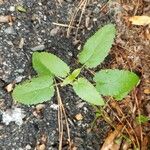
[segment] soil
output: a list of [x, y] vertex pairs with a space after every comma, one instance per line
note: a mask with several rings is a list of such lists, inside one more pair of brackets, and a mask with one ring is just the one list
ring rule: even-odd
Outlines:
[[[15, 18], [12, 23], [0, 23], [0, 150], [27, 150], [31, 149], [45, 150], [57, 150], [59, 146], [57, 113], [58, 115], [57, 94], [51, 100], [40, 105], [27, 106], [14, 102], [11, 97], [11, 93], [7, 91], [5, 87], [11, 83], [19, 83], [35, 75], [31, 62], [31, 56], [34, 51], [45, 51], [53, 53], [59, 57], [74, 69], [78, 67], [77, 61], [77, 55], [80, 51], [85, 41], [100, 27], [108, 23], [115, 23], [117, 28], [117, 34], [116, 41], [109, 56], [105, 60], [103, 64], [99, 66], [96, 70], [102, 68], [121, 68], [132, 70], [140, 76], [142, 81], [138, 88], [140, 99], [140, 111], [146, 115], [150, 115], [148, 108], [150, 108], [149, 95], [144, 93], [144, 90], [149, 88], [149, 53], [150, 45], [149, 40], [142, 36], [143, 31], [149, 30], [149, 27], [144, 27], [128, 26], [124, 18], [132, 14], [135, 8], [133, 3], [133, 11], [126, 3], [120, 4], [117, 2], [108, 3], [107, 0], [92, 0], [87, 2], [85, 10], [81, 19], [81, 23], [79, 22], [83, 8], [81, 8], [74, 19], [73, 23], [71, 24], [72, 28], [68, 26], [70, 22], [71, 18], [80, 2], [77, 0], [10, 0], [2, 2], [0, 5], [0, 15], [10, 15]], [[70, 130], [72, 149], [85, 150], [99, 150], [104, 142], [109, 132], [112, 127], [103, 119], [99, 119], [95, 128], [91, 130], [91, 126], [95, 117], [95, 111], [93, 107], [80, 99], [69, 85], [64, 88], [60, 88], [60, 93], [67, 115]], [[13, 121], [8, 123], [8, 124], [4, 122], [3, 114], [7, 112], [10, 114], [17, 108], [21, 109], [21, 118], [22, 122]], [[143, 8], [148, 8], [149, 2], [143, 1], [142, 6], [144, 7], [138, 7], [137, 12], [138, 15], [144, 14], [148, 15], [149, 11]], [[62, 149], [68, 149], [67, 131], [65, 127], [63, 139]], [[14, 8], [19, 5], [22, 5], [26, 10], [26, 12], [20, 12]], [[89, 72], [83, 72], [86, 78], [90, 79]], [[75, 116], [79, 113], [83, 118], [78, 120]], [[128, 97], [133, 103], [134, 99], [131, 94]], [[146, 127], [146, 133], [150, 135], [150, 130]], [[36, 111], [40, 107], [40, 111]], [[71, 28], [70, 32], [67, 31]]]

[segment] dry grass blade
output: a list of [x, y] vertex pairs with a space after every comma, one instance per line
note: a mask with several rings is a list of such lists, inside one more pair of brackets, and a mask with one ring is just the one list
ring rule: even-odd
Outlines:
[[[66, 27], [68, 28], [70, 26], [67, 24], [65, 24], [53, 22], [52, 24], [57, 26]], [[71, 26], [71, 28], [75, 28], [77, 27]]]
[[[126, 126], [128, 125], [130, 129], [129, 129], [126, 127], [125, 126], [125, 130], [129, 136], [131, 141], [132, 141], [132, 142], [135, 148], [136, 146], [136, 144], [137, 143], [138, 147], [140, 147], [140, 144], [137, 136], [136, 133], [133, 128], [131, 124], [126, 117], [121, 109], [119, 105], [116, 101], [114, 101], [116, 104], [114, 109], [117, 108], [116, 111], [117, 109], [117, 113], [114, 112], [113, 107], [112, 108], [109, 104], [108, 107], [110, 108], [114, 115], [118, 120], [121, 124], [124, 124], [124, 120], [126, 124]], [[120, 114], [121, 112], [122, 118], [121, 120], [119, 115], [118, 117], [118, 114]], [[134, 135], [134, 138], [133, 135], [131, 133], [131, 131]], [[134, 139], [135, 136], [135, 140]], [[135, 143], [135, 141], [137, 142]]]
[[76, 9], [75, 10], [75, 11], [71, 17], [69, 25], [67, 32], [67, 37], [69, 37], [72, 27], [71, 29], [71, 25], [72, 26], [75, 19], [79, 10], [81, 9], [86, 0], [80, 0], [80, 1]]
[[83, 14], [85, 11], [85, 10], [88, 0], [85, 0], [83, 4], [82, 10], [81, 13], [79, 20], [79, 23], [78, 23], [75, 35], [75, 40], [77, 37], [77, 36], [79, 28], [83, 15]]
[[[137, 106], [137, 111], [139, 117], [141, 114], [140, 110], [139, 101], [137, 97], [137, 91], [135, 91], [134, 94], [135, 102]], [[139, 124], [140, 134], [140, 136], [141, 146], [143, 142], [143, 133], [141, 124]]]
[[59, 105], [58, 110], [58, 124], [59, 138], [59, 150], [63, 149], [62, 148], [63, 133], [63, 118], [62, 109], [61, 105], [62, 105], [61, 99], [58, 87], [56, 86], [57, 95], [58, 107]]
[[67, 116], [63, 105], [59, 90], [58, 86], [56, 86], [57, 98], [59, 107], [58, 112], [58, 122], [59, 136], [59, 150], [62, 150], [62, 146], [63, 134], [63, 128], [64, 130], [63, 125], [63, 118], [64, 116], [65, 120], [67, 130], [68, 140], [69, 146], [69, 150], [71, 149], [71, 141], [70, 134], [69, 125], [67, 120]]
[[112, 150], [112, 146], [114, 145], [114, 141], [117, 136], [121, 133], [121, 130], [123, 130], [123, 125], [118, 125], [115, 130], [116, 131], [114, 131], [111, 133], [109, 135], [105, 140], [105, 141], [101, 149], [99, 150], [110, 150], [111, 149]]

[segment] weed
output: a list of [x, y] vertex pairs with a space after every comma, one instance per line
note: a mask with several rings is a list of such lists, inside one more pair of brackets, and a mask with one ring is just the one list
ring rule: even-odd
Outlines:
[[30, 105], [44, 102], [45, 101], [50, 100], [51, 97], [53, 97], [55, 91], [54, 87], [57, 85], [52, 83], [56, 77], [57, 78], [62, 81], [59, 84], [62, 86], [71, 85], [78, 96], [82, 99], [92, 104], [102, 106], [106, 104], [102, 96], [111, 96], [118, 100], [123, 99], [139, 82], [139, 77], [132, 72], [124, 70], [112, 69], [101, 70], [95, 73], [93, 80], [96, 82], [96, 87], [92, 84], [84, 77], [79, 77], [81, 70], [88, 68], [93, 68], [97, 66], [102, 62], [103, 62], [105, 58], [108, 54], [111, 48], [114, 41], [115, 35], [115, 26], [112, 24], [108, 24], [103, 27], [96, 32], [93, 36], [89, 38], [83, 47], [82, 52], [78, 56], [79, 62], [84, 65], [80, 68], [75, 69], [71, 74], [70, 69], [68, 65], [59, 58], [51, 53], [43, 52], [34, 52], [32, 56], [32, 63], [34, 68], [38, 75], [30, 80], [28, 80], [16, 86], [12, 94], [14, 100], [24, 104]]

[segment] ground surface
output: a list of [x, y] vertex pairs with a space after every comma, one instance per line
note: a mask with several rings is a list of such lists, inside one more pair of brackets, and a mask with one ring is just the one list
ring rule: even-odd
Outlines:
[[[80, 2], [75, 0], [65, 0], [60, 2], [55, 0], [8, 0], [0, 4], [0, 15], [10, 15], [16, 18], [12, 23], [1, 23], [0, 26], [0, 149], [4, 150], [8, 150], [12, 149], [16, 150], [39, 149], [57, 150], [59, 145], [57, 115], [58, 107], [56, 98], [56, 94], [50, 102], [46, 102], [42, 105], [34, 106], [30, 107], [15, 103], [11, 98], [11, 94], [6, 91], [5, 86], [14, 82], [19, 82], [31, 77], [35, 74], [31, 65], [31, 56], [33, 52], [38, 50], [50, 52], [58, 56], [73, 68], [77, 68], [76, 58], [86, 39], [96, 31], [99, 27], [112, 22], [117, 25], [117, 38], [110, 54], [99, 68], [121, 68], [132, 70], [138, 74], [141, 78], [141, 83], [137, 89], [126, 99], [127, 103], [119, 103], [124, 108], [133, 114], [131, 120], [135, 117], [136, 113], [135, 109], [140, 110], [141, 113], [150, 116], [150, 106], [148, 93], [144, 93], [145, 89], [149, 89], [149, 55], [150, 43], [148, 38], [143, 35], [150, 30], [148, 26], [142, 27], [138, 27], [130, 25], [126, 21], [126, 17], [131, 16], [135, 13], [139, 15], [150, 15], [149, 2], [141, 1], [140, 5], [136, 8], [136, 3], [129, 4], [124, 2], [121, 4], [114, 2], [109, 3], [105, 0], [94, 0], [89, 2], [84, 1], [86, 8], [81, 19], [81, 23], [79, 20], [83, 10], [84, 4], [79, 4], [82, 6], [71, 24], [72, 28], [68, 26], [73, 15]], [[72, 148], [82, 150], [97, 150], [101, 147], [111, 128], [109, 124], [102, 119], [98, 121], [94, 130], [91, 130], [91, 124], [94, 119], [94, 111], [92, 107], [76, 96], [71, 87], [68, 86], [60, 90], [61, 98], [62, 98], [67, 115], [70, 129], [72, 144]], [[6, 125], [3, 116], [4, 112], [13, 113], [15, 109], [20, 107], [23, 121], [18, 123], [14, 121]], [[27, 10], [25, 13], [16, 11], [14, 7], [21, 4]], [[64, 130], [63, 149], [68, 149], [67, 135]], [[150, 133], [148, 125], [144, 125], [142, 133], [149, 135]], [[77, 114], [81, 114], [84, 119], [78, 120], [76, 117]], [[138, 97], [138, 108], [135, 104], [135, 95]], [[89, 72], [84, 72], [85, 76], [89, 78]], [[116, 119], [113, 119], [116, 126], [118, 122]], [[109, 110], [106, 110], [107, 113], [113, 116]], [[138, 91], [138, 95], [135, 94]], [[38, 110], [40, 106], [40, 112]]]

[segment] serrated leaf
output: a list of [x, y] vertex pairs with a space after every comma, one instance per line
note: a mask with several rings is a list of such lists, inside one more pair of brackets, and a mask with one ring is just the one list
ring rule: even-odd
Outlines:
[[110, 24], [106, 25], [97, 31], [93, 36], [88, 39], [84, 46], [82, 51], [79, 55], [79, 62], [86, 65], [86, 67], [90, 68], [95, 67], [101, 63], [105, 58], [107, 56], [114, 41], [115, 35], [115, 26], [113, 24]]
[[32, 54], [32, 65], [35, 70], [38, 74], [38, 75], [42, 76], [40, 75], [47, 75], [52, 76], [52, 74], [48, 68], [46, 68], [48, 67], [43, 64], [42, 63], [40, 59], [40, 53], [36, 52]]
[[99, 94], [96, 89], [87, 79], [83, 78], [79, 78], [78, 80], [73, 83], [73, 88], [77, 95], [82, 99], [92, 104], [97, 105], [104, 105], [104, 102], [102, 98]]
[[42, 77], [37, 77], [30, 80], [28, 80], [21, 84], [17, 85], [13, 91], [12, 96], [14, 100], [27, 105], [30, 105], [44, 102], [45, 101], [50, 100], [50, 99], [54, 94], [54, 88], [52, 84], [53, 84], [53, 78], [48, 76], [40, 76]]
[[[70, 71], [69, 66], [58, 57], [53, 54], [45, 52], [35, 52], [33, 56], [33, 58], [36, 58], [34, 59], [33, 60], [33, 66], [35, 70], [39, 73], [46, 74], [52, 73], [53, 75], [61, 77], [66, 77], [69, 73]], [[48, 70], [48, 73], [47, 72]]]
[[81, 70], [81, 68], [77, 68], [79, 69], [76, 69], [63, 81], [62, 86], [64, 86], [73, 82], [78, 75], [80, 74]]
[[123, 70], [113, 69], [115, 70], [109, 69], [105, 69], [107, 70], [102, 70], [95, 74], [94, 80], [96, 83], [96, 88], [100, 93], [101, 94], [107, 96], [112, 96], [119, 100], [120, 100], [126, 96], [138, 83], [139, 81], [139, 77], [135, 74], [132, 72]]

